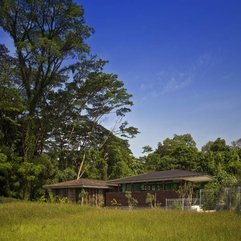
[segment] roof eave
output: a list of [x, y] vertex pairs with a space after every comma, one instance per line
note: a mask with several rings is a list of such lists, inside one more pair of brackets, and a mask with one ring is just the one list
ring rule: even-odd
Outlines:
[[[213, 179], [209, 176], [203, 175], [205, 176], [196, 176], [182, 177], [178, 177], [172, 178], [174, 177], [166, 178], [154, 178], [150, 179], [136, 180], [129, 180], [117, 181], [113, 181], [113, 183], [120, 184], [137, 183], [148, 183], [162, 181], [187, 181], [187, 179], [190, 179], [195, 177], [199, 178], [203, 177], [207, 177], [205, 181], [199, 181], [201, 182], [212, 181]], [[110, 182], [111, 184], [111, 181]]]
[[70, 186], [58, 186], [46, 185], [42, 187], [45, 189], [58, 189], [69, 188], [73, 189], [71, 188], [88, 188], [103, 189], [110, 189], [114, 187], [112, 186], [96, 186], [86, 185]]

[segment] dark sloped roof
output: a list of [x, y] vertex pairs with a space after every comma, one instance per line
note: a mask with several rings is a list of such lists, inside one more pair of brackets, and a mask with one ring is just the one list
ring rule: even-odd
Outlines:
[[169, 171], [151, 172], [134, 176], [106, 181], [102, 180], [98, 180], [82, 178], [78, 180], [74, 180], [58, 183], [42, 186], [47, 189], [66, 188], [90, 188], [109, 189], [115, 186], [118, 186], [118, 184], [131, 183], [154, 182], [158, 181], [179, 180], [184, 180], [194, 182], [207, 182], [212, 180], [212, 178], [206, 174], [188, 171], [182, 170], [167, 170]]
[[58, 183], [42, 186], [47, 189], [64, 188], [78, 188], [76, 187], [85, 188], [92, 188], [107, 189], [117, 185], [111, 183], [107, 183], [107, 181], [102, 180], [98, 180], [82, 178], [78, 180], [74, 180], [63, 182]]
[[111, 180], [110, 179], [109, 183], [114, 183], [118, 184], [127, 183], [134, 183], [159, 181], [178, 180], [187, 180], [196, 182], [200, 182], [211, 181], [212, 179], [211, 177], [205, 174], [201, 173], [194, 172], [182, 170], [169, 170], [167, 171], [151, 172], [144, 174], [117, 179]]

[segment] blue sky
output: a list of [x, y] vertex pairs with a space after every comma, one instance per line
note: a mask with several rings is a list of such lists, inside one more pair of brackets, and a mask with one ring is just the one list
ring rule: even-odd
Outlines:
[[93, 52], [110, 61], [106, 69], [107, 71], [117, 73], [120, 79], [124, 81], [128, 89], [133, 95], [134, 106], [127, 118], [130, 123], [138, 127], [141, 132], [136, 138], [130, 141], [132, 150], [135, 155], [141, 155], [143, 145], [151, 145], [154, 149], [159, 142], [176, 134], [191, 133], [199, 148], [208, 141], [221, 137], [226, 139], [228, 143], [241, 137], [241, 1], [204, 0], [200, 1], [176, 0], [177, 1], [148, 0], [85, 0], [79, 2], [84, 6], [87, 23], [95, 28], [96, 32], [89, 41]]
[[[110, 61], [105, 70], [118, 74], [119, 79], [123, 80], [129, 92], [133, 94], [134, 105], [131, 113], [127, 117], [129, 123], [139, 128], [141, 133], [134, 139], [130, 141], [132, 152], [137, 156], [141, 155], [143, 145], [149, 145], [155, 148], [159, 142], [176, 134], [190, 133], [194, 138], [199, 148], [208, 141], [221, 137], [226, 139], [228, 143], [241, 137], [241, 22], [241, 1], [225, 0], [204, 0], [200, 1], [190, 0], [121, 0], [84, 0], [78, 2], [84, 6], [86, 22], [95, 29], [95, 34], [88, 40], [93, 52]], [[110, 118], [105, 120], [107, 125], [111, 126], [113, 120]], [[8, 39], [0, 32], [2, 38], [5, 43]]]

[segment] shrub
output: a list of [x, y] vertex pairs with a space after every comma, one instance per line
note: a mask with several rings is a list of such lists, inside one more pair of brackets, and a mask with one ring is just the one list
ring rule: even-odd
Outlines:
[[82, 189], [79, 195], [80, 203], [82, 207], [85, 203], [87, 206], [88, 202], [88, 192], [87, 192], [83, 189]]
[[156, 206], [155, 197], [155, 195], [150, 193], [147, 193], [146, 198], [146, 203], [152, 208]]
[[128, 205], [129, 209], [131, 209], [138, 204], [138, 201], [133, 197], [131, 192], [130, 191], [126, 191], [125, 194], [126, 199], [127, 197]]
[[116, 208], [122, 204], [118, 203], [118, 202], [114, 197], [111, 201], [111, 206], [116, 207]]

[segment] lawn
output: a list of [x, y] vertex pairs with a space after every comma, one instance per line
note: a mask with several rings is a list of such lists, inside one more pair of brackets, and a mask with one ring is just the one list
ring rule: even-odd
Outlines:
[[167, 241], [171, 240], [210, 241], [214, 240], [217, 241], [237, 241], [241, 240], [241, 217], [231, 212], [203, 213], [196, 213], [177, 211], [169, 211], [157, 209], [127, 210], [118, 210], [87, 207], [81, 207], [77, 205], [65, 204], [32, 203], [28, 202], [12, 202], [10, 203], [4, 203], [0, 204], [0, 240], [3, 241], [28, 241], [49, 241], [56, 240], [60, 241], [64, 240], [69, 241], [76, 240], [101, 240], [105, 241], [114, 240], [114, 241], [135, 240], [139, 241], [143, 240], [148, 241], [163, 240]]

